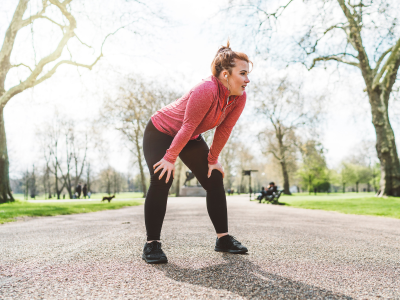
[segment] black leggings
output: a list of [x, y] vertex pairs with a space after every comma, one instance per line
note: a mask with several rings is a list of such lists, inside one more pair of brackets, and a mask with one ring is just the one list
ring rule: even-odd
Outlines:
[[[173, 141], [173, 137], [158, 131], [150, 120], [144, 132], [143, 145], [144, 154], [151, 176], [149, 189], [146, 198], [144, 207], [145, 213], [145, 222], [147, 233], [147, 240], [159, 240], [162, 226], [166, 210], [168, 193], [173, 181], [172, 174], [168, 183], [165, 183], [167, 173], [159, 180], [158, 178], [162, 169], [155, 175], [153, 165], [160, 161], [164, 156]], [[226, 198], [223, 182], [223, 178], [221, 172], [217, 170], [213, 170], [210, 178], [207, 177], [208, 171], [208, 158], [209, 148], [203, 138], [200, 140], [190, 140], [182, 150], [179, 156], [186, 166], [190, 169], [207, 192], [206, 200], [208, 213], [217, 233], [223, 233], [228, 232], [228, 228]]]

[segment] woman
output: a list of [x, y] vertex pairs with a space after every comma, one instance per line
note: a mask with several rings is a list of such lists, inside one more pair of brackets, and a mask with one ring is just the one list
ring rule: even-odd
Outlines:
[[[151, 176], [150, 185], [145, 202], [145, 221], [147, 233], [147, 242], [144, 247], [142, 258], [148, 263], [167, 263], [167, 257], [161, 249], [160, 237], [161, 229], [166, 210], [168, 192], [171, 186], [175, 172], [174, 164], [178, 156], [193, 173], [207, 192], [207, 209], [217, 234], [215, 250], [233, 253], [245, 253], [249, 250], [228, 233], [226, 198], [223, 184], [224, 170], [218, 161], [218, 157], [229, 137], [232, 130], [243, 110], [246, 102], [245, 88], [249, 81], [248, 77], [250, 61], [246, 54], [230, 50], [229, 41], [226, 47], [222, 46], [218, 51], [211, 65], [213, 75], [205, 79], [181, 98], [156, 112], [151, 118], [145, 130], [143, 141], [143, 148], [145, 157]], [[209, 149], [201, 134], [216, 127], [212, 145]]]

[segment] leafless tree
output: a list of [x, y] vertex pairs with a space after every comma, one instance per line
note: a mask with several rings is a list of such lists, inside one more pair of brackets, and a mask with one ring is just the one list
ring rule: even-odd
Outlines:
[[[77, 26], [76, 18], [71, 13], [70, 4], [73, 0], [66, 0], [62, 1], [54, 0], [42, 0], [42, 6], [37, 12], [30, 14], [25, 18], [28, 8], [30, 0], [19, 0], [18, 4], [5, 35], [5, 37], [0, 52], [0, 154], [0, 202], [14, 201], [13, 197], [10, 191], [8, 170], [9, 166], [3, 114], [5, 105], [16, 95], [43, 82], [53, 76], [57, 70], [59, 66], [67, 64], [90, 69], [95, 65], [102, 56], [102, 50], [96, 59], [90, 64], [78, 63], [71, 59], [67, 59], [59, 60], [69, 41], [77, 36], [74, 32]], [[18, 32], [39, 19], [48, 21], [51, 26], [56, 26], [60, 28], [62, 32], [62, 38], [51, 53], [42, 58], [33, 66], [20, 62], [11, 63], [11, 58]], [[7, 76], [11, 69], [20, 67], [23, 67], [29, 70], [29, 75], [17, 84], [7, 89], [5, 85]], [[58, 14], [51, 14], [51, 10], [57, 10], [60, 15], [58, 18], [52, 18]]]
[[146, 185], [144, 169], [145, 163], [142, 151], [142, 141], [145, 128], [152, 114], [153, 114], [164, 105], [176, 100], [179, 96], [175, 93], [165, 88], [160, 87], [159, 83], [153, 82], [147, 82], [139, 78], [135, 79], [133, 75], [131, 78], [127, 79], [123, 86], [120, 87], [118, 96], [116, 98], [112, 97], [108, 97], [105, 101], [104, 108], [102, 112], [102, 119], [108, 124], [113, 126], [116, 130], [120, 131], [122, 135], [133, 147], [129, 147], [129, 149], [135, 157], [140, 171], [142, 189], [145, 197], [147, 188]]
[[90, 162], [87, 162], [86, 165], [86, 177], [87, 191], [91, 191], [91, 186], [92, 178], [93, 174], [92, 176], [92, 170]]
[[[127, 11], [121, 12], [119, 16], [113, 15], [114, 20], [112, 27], [117, 24], [118, 28], [113, 28], [112, 32], [107, 33], [98, 48], [98, 52], [92, 59], [90, 63], [78, 62], [73, 57], [70, 43], [77, 42], [83, 47], [94, 49], [77, 36], [77, 16], [82, 12], [78, 9], [73, 10], [73, 5], [84, 5], [82, 1], [64, 0], [18, 0], [15, 11], [7, 28], [3, 42], [0, 49], [0, 203], [14, 201], [10, 188], [9, 179], [9, 163], [3, 113], [6, 105], [14, 96], [51, 78], [61, 65], [70, 65], [91, 70], [103, 55], [103, 47], [108, 37], [114, 34], [119, 30], [131, 26], [136, 26], [137, 32], [141, 30], [138, 26], [150, 19], [160, 19], [156, 12], [151, 9], [149, 4], [138, 1], [132, 1], [135, 5], [143, 8], [143, 17], [133, 16]], [[41, 22], [48, 22], [47, 26], [42, 26], [41, 29], [52, 27], [61, 33], [59, 41], [48, 47], [45, 56], [37, 59], [35, 48], [29, 42], [16, 43], [18, 34], [27, 28], [31, 27], [31, 36], [38, 36], [40, 32], [34, 32], [33, 25]], [[21, 47], [25, 50], [33, 47], [34, 59], [28, 61], [24, 59], [13, 61], [17, 46]], [[26, 76], [19, 79], [17, 83], [9, 88], [6, 86], [7, 78], [15, 68], [22, 69]], [[91, 20], [98, 18], [104, 20], [103, 16], [86, 16]], [[97, 3], [91, 3], [90, 8], [95, 7]], [[27, 58], [25, 54], [19, 57]], [[47, 47], [42, 43], [42, 48]], [[125, 20], [127, 24], [122, 24]]]
[[89, 144], [89, 137], [87, 132], [78, 131], [75, 126], [75, 122], [71, 121], [67, 122], [63, 121], [63, 130], [62, 134], [64, 141], [64, 149], [66, 158], [64, 164], [58, 163], [58, 169], [60, 173], [63, 180], [64, 185], [68, 192], [71, 199], [74, 193], [73, 190], [78, 184], [81, 180], [86, 162], [88, 152]]
[[176, 197], [179, 197], [180, 194], [181, 180], [180, 180], [183, 167], [183, 163], [181, 159], [178, 156], [177, 163], [177, 164], [175, 176], [174, 180], [175, 184], [175, 191]]
[[239, 193], [243, 193], [247, 190], [245, 185], [246, 183], [245, 178], [242, 173], [243, 170], [253, 170], [257, 169], [257, 165], [254, 160], [254, 158], [255, 158], [253, 154], [245, 143], [238, 143], [237, 148], [238, 157], [237, 168], [237, 172], [241, 175], [237, 177], [238, 183], [237, 181], [238, 191]]
[[57, 195], [57, 199], [60, 199], [60, 195], [62, 191], [66, 184], [60, 184], [62, 180], [59, 174], [59, 165], [62, 158], [60, 158], [60, 148], [62, 143], [61, 138], [61, 124], [62, 120], [57, 112], [54, 120], [43, 125], [38, 129], [36, 133], [47, 169], [54, 177], [54, 184], [55, 192]]
[[250, 21], [257, 44], [259, 54], [267, 49], [266, 44], [274, 46], [282, 24], [289, 23], [285, 16], [293, 5], [306, 5], [305, 13], [302, 17], [302, 23], [296, 25], [295, 36], [287, 37], [285, 41], [293, 40], [294, 44], [282, 43], [286, 49], [277, 47], [287, 62], [302, 62], [308, 69], [312, 69], [321, 63], [334, 62], [352, 68], [356, 68], [363, 78], [371, 109], [372, 119], [376, 134], [376, 148], [381, 166], [381, 191], [380, 196], [387, 195], [400, 196], [400, 164], [393, 131], [389, 119], [389, 105], [392, 93], [398, 77], [398, 72], [400, 65], [400, 27], [398, 15], [400, 8], [400, 2], [396, 0], [312, 0], [302, 2], [298, 0], [289, 0], [277, 2], [265, 0], [234, 0], [229, 2], [228, 8], [230, 12], [241, 8], [240, 14], [244, 15], [244, 10], [253, 17]]
[[242, 139], [244, 131], [242, 124], [238, 123], [240, 124], [236, 124], [226, 144], [221, 152], [220, 156], [220, 160], [223, 166], [225, 174], [224, 181], [224, 185], [226, 189], [232, 189], [234, 181], [234, 174], [241, 173], [242, 169], [238, 170], [239, 165], [239, 161], [238, 157], [240, 157], [239, 152], [240, 147], [241, 149], [241, 144], [243, 143]]
[[113, 168], [109, 166], [105, 169], [101, 170], [99, 174], [102, 188], [108, 195], [114, 194], [115, 195], [123, 190], [126, 186], [126, 180], [125, 176], [121, 173], [118, 172]]
[[258, 136], [263, 154], [272, 154], [281, 166], [285, 194], [290, 194], [289, 171], [295, 171], [294, 168], [296, 156], [298, 136], [306, 136], [309, 130], [314, 129], [319, 120], [320, 108], [320, 100], [307, 101], [312, 97], [306, 97], [303, 93], [301, 85], [295, 85], [286, 77], [276, 80], [266, 80], [255, 84], [253, 95], [257, 104], [256, 109], [258, 117], [265, 122], [266, 125]]
[[60, 199], [60, 195], [63, 189], [66, 188], [71, 199], [74, 192], [72, 188], [76, 187], [84, 175], [84, 171], [86, 171], [86, 177], [90, 176], [90, 168], [87, 164], [88, 151], [96, 148], [96, 143], [94, 142], [96, 135], [89, 125], [83, 126], [85, 130], [79, 130], [79, 124], [56, 112], [54, 119], [40, 126], [36, 133], [39, 139], [45, 162], [54, 178], [54, 186], [57, 194], [57, 198]]

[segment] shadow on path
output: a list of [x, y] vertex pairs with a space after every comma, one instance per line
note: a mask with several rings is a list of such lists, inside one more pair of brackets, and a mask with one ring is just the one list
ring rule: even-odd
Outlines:
[[164, 265], [154, 265], [155, 268], [163, 272], [167, 277], [179, 282], [188, 283], [214, 289], [225, 290], [249, 299], [259, 298], [284, 299], [352, 299], [354, 298], [341, 294], [337, 294], [325, 289], [295, 281], [270, 273], [264, 271], [258, 266], [246, 259], [244, 255], [234, 255], [226, 253], [221, 255], [226, 262], [220, 264], [198, 269], [184, 268], [172, 263]]

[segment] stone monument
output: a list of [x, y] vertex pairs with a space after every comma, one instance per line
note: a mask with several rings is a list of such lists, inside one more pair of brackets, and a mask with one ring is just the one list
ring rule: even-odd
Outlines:
[[186, 179], [184, 185], [180, 188], [180, 192], [179, 196], [182, 197], [191, 197], [189, 196], [198, 197], [204, 197], [206, 196], [206, 192], [202, 186], [197, 182], [197, 186], [191, 186], [190, 184], [190, 180], [195, 178], [194, 174], [190, 171], [186, 171]]

